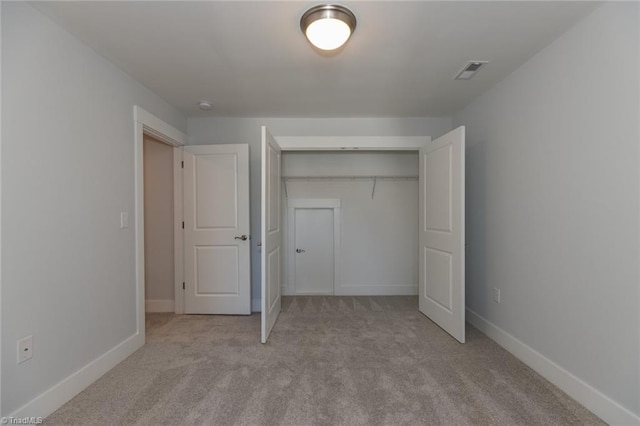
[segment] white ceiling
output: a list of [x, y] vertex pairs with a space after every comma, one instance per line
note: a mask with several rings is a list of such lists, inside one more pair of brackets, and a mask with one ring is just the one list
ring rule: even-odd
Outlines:
[[[327, 55], [311, 48], [298, 27], [303, 12], [320, 1], [233, 1], [177, 2], [155, 1], [129, 2], [37, 2], [33, 4], [80, 39], [189, 116], [338, 117], [410, 117], [450, 115], [505, 77], [595, 7], [594, 2], [524, 2], [348, 1], [343, 1], [358, 17], [357, 29], [348, 44], [337, 54]], [[453, 81], [454, 77], [469, 60], [489, 60], [488, 64], [471, 81]], [[215, 106], [211, 112], [201, 112], [197, 106], [199, 100], [210, 100]]]

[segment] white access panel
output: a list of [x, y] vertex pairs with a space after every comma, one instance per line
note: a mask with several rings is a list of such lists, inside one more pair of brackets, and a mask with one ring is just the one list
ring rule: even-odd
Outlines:
[[294, 286], [296, 295], [334, 295], [334, 208], [294, 208], [294, 248], [292, 246], [294, 263]]

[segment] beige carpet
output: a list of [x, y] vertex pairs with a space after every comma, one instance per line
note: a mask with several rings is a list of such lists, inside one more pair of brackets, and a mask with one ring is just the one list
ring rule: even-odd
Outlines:
[[178, 316], [170, 314], [148, 314], [147, 319], [147, 344], [45, 420], [46, 424], [73, 425], [178, 425], [185, 424], [208, 425], [458, 425], [476, 424], [497, 425], [570, 425], [603, 424], [599, 419], [475, 329], [467, 326], [467, 344], [459, 344], [417, 311], [417, 297], [283, 297], [283, 310], [267, 345], [259, 344], [260, 316]]

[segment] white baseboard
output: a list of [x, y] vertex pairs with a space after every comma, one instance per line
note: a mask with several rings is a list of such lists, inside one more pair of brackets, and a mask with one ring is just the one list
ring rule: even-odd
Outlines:
[[174, 312], [174, 299], [146, 299], [145, 302], [145, 312], [153, 313]]
[[253, 313], [257, 313], [261, 312], [261, 299], [252, 299], [251, 306], [251, 310]]
[[524, 343], [471, 310], [466, 309], [466, 320], [475, 327], [534, 370], [609, 424], [614, 425], [640, 425], [640, 417], [585, 382]]
[[348, 296], [380, 296], [403, 295], [418, 295], [418, 289], [416, 285], [406, 285], [402, 286], [396, 285], [370, 285], [366, 286], [356, 285], [344, 285], [335, 288], [335, 295]]
[[88, 364], [50, 388], [12, 413], [10, 417], [18, 418], [29, 417], [45, 417], [51, 414], [118, 364], [144, 345], [144, 334], [136, 333]]
[[[417, 295], [418, 291], [417, 286], [397, 286], [393, 285], [375, 286], [366, 286], [351, 285], [347, 286], [342, 286], [335, 289], [335, 296], [381, 296], [404, 295]], [[284, 296], [292, 296], [297, 295], [287, 287], [281, 287], [281, 294]], [[314, 294], [311, 293], [307, 294], [297, 294], [300, 295], [322, 295], [320, 294]]]

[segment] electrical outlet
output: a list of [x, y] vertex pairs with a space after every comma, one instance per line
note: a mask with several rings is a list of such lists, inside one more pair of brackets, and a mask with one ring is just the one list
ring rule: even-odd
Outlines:
[[493, 298], [494, 302], [499, 304], [500, 302], [500, 289], [498, 288], [493, 288]]
[[120, 225], [121, 229], [128, 228], [129, 226], [129, 217], [127, 212], [121, 212], [120, 215]]
[[33, 349], [33, 338], [31, 334], [19, 340], [17, 344], [17, 363], [19, 364], [24, 362], [32, 358], [33, 354], [32, 355]]

